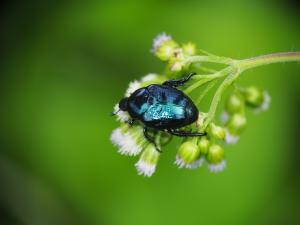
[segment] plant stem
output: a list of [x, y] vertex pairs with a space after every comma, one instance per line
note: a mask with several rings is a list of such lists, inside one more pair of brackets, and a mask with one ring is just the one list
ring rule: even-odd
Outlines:
[[205, 75], [195, 75], [192, 79], [199, 80], [187, 88], [184, 92], [188, 94], [190, 93], [197, 88], [203, 85], [212, 80], [223, 77], [227, 75], [234, 70], [234, 67], [230, 66], [227, 66], [227, 67], [221, 70], [214, 73], [215, 74]]
[[233, 59], [225, 57], [222, 57], [210, 55], [208, 56], [192, 56], [188, 58], [188, 61], [192, 63], [199, 62], [207, 62], [223, 64], [231, 65], [234, 61]]
[[[239, 76], [243, 71], [253, 68], [269, 64], [283, 62], [300, 61], [300, 52], [284, 52], [282, 53], [277, 53], [255, 57], [247, 59], [241, 60], [232, 60], [227, 68], [231, 68], [232, 72], [227, 76], [218, 88], [213, 98], [208, 112], [207, 117], [204, 123], [203, 129], [205, 129], [213, 119], [214, 119], [217, 107], [221, 99], [223, 93]], [[224, 63], [223, 57], [219, 63]], [[216, 59], [218, 58], [213, 58]]]
[[300, 52], [284, 52], [280, 53], [276, 53], [265, 55], [260, 56], [242, 60], [238, 60], [238, 65], [241, 70], [242, 71], [247, 70], [252, 68], [257, 67], [264, 65], [275, 63], [284, 62], [296, 61], [300, 61]]
[[199, 105], [202, 100], [209, 91], [216, 85], [217, 81], [218, 80], [212, 80], [214, 81], [210, 81], [210, 83], [208, 83], [206, 87], [199, 96], [196, 101], [196, 105]]
[[234, 81], [239, 75], [240, 74], [239, 71], [234, 71], [236, 72], [233, 72], [226, 77], [222, 83], [218, 88], [212, 100], [209, 111], [207, 115], [207, 117], [204, 123], [204, 128], [203, 126], [204, 130], [214, 118], [215, 117], [215, 113], [217, 109], [217, 107], [221, 99], [223, 93]]

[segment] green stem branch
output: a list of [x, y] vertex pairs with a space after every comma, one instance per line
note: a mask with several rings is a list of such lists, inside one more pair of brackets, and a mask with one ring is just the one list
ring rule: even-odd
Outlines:
[[[216, 113], [217, 107], [225, 90], [238, 78], [240, 74], [246, 70], [265, 65], [275, 63], [295, 61], [300, 61], [300, 52], [284, 52], [282, 53], [277, 53], [255, 57], [247, 59], [241, 60], [233, 60], [229, 58], [210, 56], [197, 56], [191, 57], [193, 62], [198, 62], [202, 60], [205, 62], [210, 62], [227, 64], [229, 66], [224, 69], [226, 72], [230, 72], [218, 88], [213, 98], [208, 112], [207, 117], [204, 123], [203, 129], [205, 129], [214, 118]], [[220, 78], [217, 71], [216, 75], [210, 75], [216, 78]], [[196, 84], [194, 87], [195, 88]]]
[[241, 71], [245, 71], [246, 70], [264, 65], [275, 63], [285, 62], [296, 61], [300, 61], [300, 52], [284, 52], [280, 53], [276, 53], [265, 55], [260, 56], [247, 59], [241, 60], [236, 61]]

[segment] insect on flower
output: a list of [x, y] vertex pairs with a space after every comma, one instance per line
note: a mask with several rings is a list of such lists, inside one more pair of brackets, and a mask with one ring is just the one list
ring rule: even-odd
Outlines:
[[[131, 82], [124, 96], [115, 107], [112, 115], [116, 115], [120, 126], [111, 133], [111, 141], [117, 147], [120, 154], [131, 156], [141, 155], [135, 166], [139, 174], [148, 177], [153, 175], [160, 157], [160, 147], [167, 145], [173, 136], [185, 137], [177, 151], [174, 163], [180, 168], [192, 169], [200, 167], [203, 163], [207, 163], [210, 171], [215, 173], [223, 171], [226, 166], [225, 150], [223, 148], [224, 143], [235, 144], [239, 139], [247, 124], [247, 107], [256, 113], [268, 110], [271, 99], [268, 92], [255, 86], [241, 87], [235, 82], [244, 71], [255, 67], [279, 62], [300, 61], [300, 52], [288, 52], [276, 53], [245, 59], [234, 59], [227, 57], [220, 57], [203, 50], [197, 53], [196, 45], [190, 42], [183, 44], [179, 44], [169, 35], [165, 33], [159, 35], [154, 39], [152, 52], [158, 59], [166, 64], [165, 72], [161, 74], [149, 74], [141, 79]], [[222, 116], [223, 125], [217, 125], [215, 120], [218, 107], [225, 92], [231, 85], [235, 88], [225, 103], [224, 112]], [[217, 86], [207, 112], [199, 112], [196, 106], [213, 90]], [[186, 95], [200, 89], [199, 96], [195, 103]], [[216, 70], [205, 63], [225, 65], [222, 69]], [[180, 79], [175, 79], [185, 71], [196, 71]], [[187, 83], [187, 87], [182, 91], [177, 88]], [[174, 80], [166, 81], [167, 77]]]
[[180, 79], [166, 81], [162, 85], [152, 84], [146, 87], [140, 88], [134, 92], [128, 97], [123, 98], [119, 103], [119, 110], [128, 112], [131, 118], [128, 122], [132, 124], [136, 121], [140, 121], [143, 126], [143, 132], [146, 139], [156, 147], [156, 150], [161, 151], [155, 141], [155, 136], [149, 135], [149, 127], [155, 131], [163, 131], [175, 136], [184, 137], [204, 136], [207, 133], [181, 131], [180, 129], [197, 121], [199, 113], [198, 109], [190, 98], [177, 88], [178, 87], [183, 85], [191, 79], [196, 73], [190, 73], [189, 75]]

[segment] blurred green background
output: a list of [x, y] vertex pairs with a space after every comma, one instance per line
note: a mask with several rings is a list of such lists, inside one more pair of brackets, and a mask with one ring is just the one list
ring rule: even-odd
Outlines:
[[114, 105], [121, 97], [130, 81], [151, 72], [162, 72], [163, 66], [150, 52], [153, 37], [164, 31], [172, 35], [179, 42], [194, 41], [198, 47], [216, 54], [236, 58], [243, 58], [280, 51], [300, 50], [300, 7], [296, 1], [208, 1], [137, 1], [44, 1], [26, 0], [1, 3], [1, 114], [0, 179], [0, 224], [49, 225], [71, 224], [98, 225], [142, 225], [243, 224], [300, 224], [300, 161], [299, 144], [300, 64], [294, 63], [267, 66], [246, 72], [238, 83], [245, 85], [254, 84], [268, 90], [273, 98], [270, 110], [257, 116], [248, 112], [248, 127], [238, 145], [226, 147], [228, 166], [224, 172], [216, 175], [209, 173], [206, 167], [195, 170], [179, 170], [173, 163], [178, 141], [166, 148], [154, 176], [150, 179], [137, 176], [134, 164], [138, 159], [119, 155], [109, 140], [111, 132], [118, 124], [109, 115]]

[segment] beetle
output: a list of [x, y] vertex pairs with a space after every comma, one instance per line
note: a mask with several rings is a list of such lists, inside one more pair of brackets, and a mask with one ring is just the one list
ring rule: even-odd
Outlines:
[[183, 137], [203, 136], [207, 133], [195, 132], [188, 132], [177, 130], [197, 121], [199, 113], [198, 109], [190, 98], [180, 90], [177, 88], [183, 85], [191, 79], [196, 73], [190, 73], [190, 74], [180, 79], [171, 80], [167, 81], [160, 85], [156, 84], [152, 84], [148, 86], [139, 89], [134, 92], [128, 97], [121, 99], [119, 103], [119, 109], [128, 112], [131, 118], [128, 124], [132, 124], [136, 121], [140, 121], [143, 125], [143, 130], [145, 138], [151, 143], [155, 145], [156, 149], [160, 151], [155, 141], [155, 138], [149, 135], [149, 128], [151, 128], [155, 131], [164, 131], [172, 135]]

